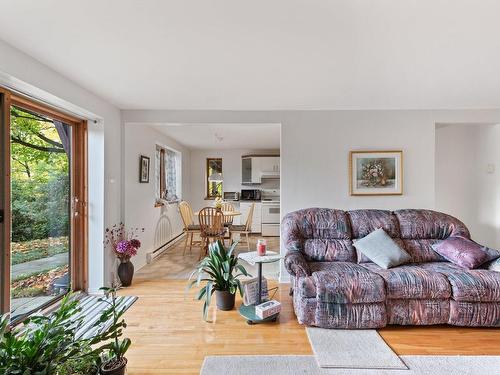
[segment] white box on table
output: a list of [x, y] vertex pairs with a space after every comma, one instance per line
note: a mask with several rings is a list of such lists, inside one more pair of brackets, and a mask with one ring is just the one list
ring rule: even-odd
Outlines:
[[279, 313], [281, 310], [281, 303], [275, 300], [271, 300], [260, 304], [255, 307], [255, 312], [257, 316], [261, 319], [265, 319], [269, 317]]

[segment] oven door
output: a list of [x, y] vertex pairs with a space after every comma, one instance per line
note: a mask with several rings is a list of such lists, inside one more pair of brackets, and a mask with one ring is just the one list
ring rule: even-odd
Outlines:
[[279, 224], [280, 222], [280, 207], [279, 203], [264, 203], [263, 201], [262, 206], [262, 223], [265, 224]]

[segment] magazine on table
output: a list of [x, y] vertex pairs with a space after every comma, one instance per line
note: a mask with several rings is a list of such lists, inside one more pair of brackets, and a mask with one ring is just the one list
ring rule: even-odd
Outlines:
[[[258, 300], [258, 279], [256, 276], [255, 278], [245, 279], [241, 280], [241, 283], [243, 291], [243, 301], [244, 305], [252, 305], [257, 304]], [[262, 278], [261, 302], [268, 301], [269, 297], [267, 282], [266, 278]]]

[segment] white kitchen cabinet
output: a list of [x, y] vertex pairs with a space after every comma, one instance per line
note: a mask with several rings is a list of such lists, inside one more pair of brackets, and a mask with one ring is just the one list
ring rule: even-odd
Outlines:
[[242, 157], [242, 184], [261, 184], [261, 161], [259, 157]]
[[279, 178], [280, 166], [280, 156], [247, 156], [242, 158], [242, 184], [262, 184], [262, 178]]
[[280, 157], [278, 156], [267, 156], [263, 157], [260, 157], [260, 171], [261, 173], [278, 172], [280, 171]]
[[261, 233], [262, 229], [261, 228], [262, 224], [261, 220], [262, 204], [261, 202], [241, 201], [240, 204], [240, 213], [241, 211], [240, 222], [241, 224], [245, 224], [252, 204], [255, 203], [254, 211], [253, 213], [252, 220], [251, 233]]

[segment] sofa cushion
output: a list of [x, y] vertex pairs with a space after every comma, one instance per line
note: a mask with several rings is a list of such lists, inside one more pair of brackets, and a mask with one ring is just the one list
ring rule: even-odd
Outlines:
[[410, 255], [412, 259], [412, 263], [436, 262], [443, 261], [447, 260], [433, 250], [432, 246], [441, 240], [435, 239], [402, 239], [403, 247], [406, 251]]
[[354, 263], [344, 262], [334, 262], [326, 264], [319, 264], [311, 263], [311, 270], [317, 294], [318, 302], [332, 303], [337, 304], [351, 304], [362, 303], [383, 302], [386, 298], [384, 281], [380, 276]]
[[358, 240], [354, 244], [355, 248], [369, 259], [381, 267], [385, 269], [391, 268], [408, 262], [411, 258], [404, 250], [400, 248], [382, 228], [378, 228], [366, 236]]
[[429, 263], [419, 264], [418, 267], [440, 273], [446, 276], [451, 286], [452, 292], [452, 298], [457, 301], [478, 302], [500, 302], [500, 273], [483, 269], [470, 270], [466, 270], [458, 266], [451, 263], [437, 262], [439, 263]]
[[409, 325], [423, 325], [444, 324], [448, 323], [450, 312], [450, 304], [448, 299], [406, 299], [402, 300], [394, 299], [387, 299], [386, 305], [388, 324]]
[[466, 238], [470, 238], [469, 231], [463, 223], [454, 217], [436, 211], [416, 209], [399, 210], [394, 212], [399, 222], [400, 235], [402, 239], [445, 239], [451, 236], [462, 236]]
[[372, 262], [361, 265], [365, 268], [379, 275], [385, 280], [387, 299], [443, 299], [450, 298], [451, 292], [450, 286], [447, 279], [443, 274], [423, 269], [413, 265], [409, 265], [401, 266], [386, 270], [381, 268]]
[[462, 272], [456, 272], [448, 274], [447, 277], [452, 287], [452, 298], [457, 301], [482, 302], [500, 302], [500, 275], [498, 272], [485, 270], [475, 270], [467, 271], [463, 270]]
[[314, 325], [324, 328], [347, 329], [372, 329], [385, 327], [387, 323], [386, 307], [384, 302], [372, 303], [350, 304], [339, 304], [322, 302], [318, 302], [316, 309]]
[[496, 250], [483, 246], [482, 246], [471, 240], [466, 238], [453, 236], [439, 242], [431, 247], [438, 253], [449, 261], [461, 267], [468, 269], [474, 269], [489, 261], [500, 257], [500, 253]]
[[307, 239], [304, 243], [304, 256], [309, 261], [340, 261], [355, 262], [356, 259], [355, 250], [350, 239]]
[[472, 327], [483, 327], [485, 326], [500, 327], [500, 303], [496, 302], [483, 302], [479, 303], [450, 300], [450, 315], [448, 323], [454, 325]]
[[395, 238], [400, 237], [399, 225], [396, 216], [391, 211], [381, 210], [374, 210], [364, 209], [362, 210], [356, 210], [348, 211], [347, 214], [350, 220], [352, 231], [352, 238], [355, 239], [363, 238], [377, 229], [382, 228], [390, 237]]

